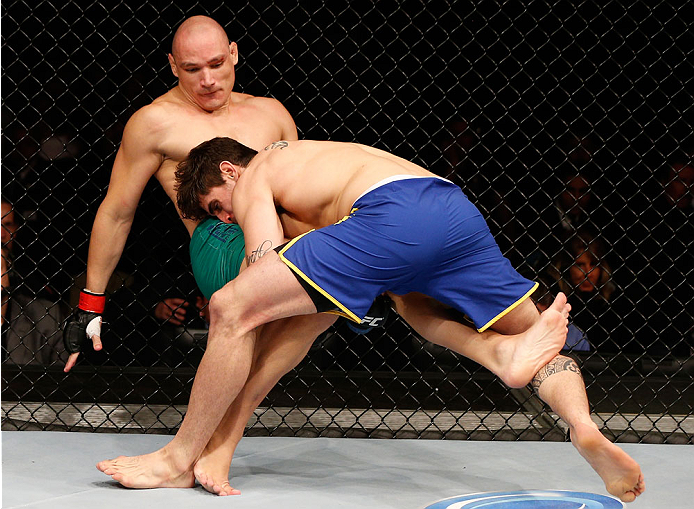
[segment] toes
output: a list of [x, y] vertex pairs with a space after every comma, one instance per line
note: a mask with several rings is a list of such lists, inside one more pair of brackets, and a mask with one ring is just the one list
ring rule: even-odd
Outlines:
[[636, 496], [635, 494], [631, 492], [626, 492], [621, 498], [620, 496], [621, 501], [629, 503], [629, 502], [633, 502], [635, 500]]
[[96, 468], [101, 471], [104, 472], [113, 466], [114, 460], [103, 460], [96, 464]]
[[639, 496], [646, 490], [645, 483], [641, 477], [635, 489], [637, 496]]
[[567, 304], [567, 300], [566, 296], [563, 292], [559, 292], [556, 297], [551, 307], [553, 307], [558, 310], [560, 310]]
[[227, 481], [222, 484], [221, 490], [219, 494], [220, 496], [224, 496], [239, 495], [240, 491], [231, 487], [228, 481]]

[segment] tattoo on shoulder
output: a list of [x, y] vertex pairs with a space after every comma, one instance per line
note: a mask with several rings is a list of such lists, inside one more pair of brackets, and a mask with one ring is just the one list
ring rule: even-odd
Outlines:
[[251, 254], [246, 257], [248, 266], [249, 265], [255, 262], [269, 251], [272, 249], [272, 243], [270, 240], [266, 240], [258, 246], [255, 250], [251, 252]]
[[538, 371], [538, 372], [534, 377], [531, 383], [534, 390], [537, 393], [541, 384], [549, 377], [557, 373], [564, 371], [569, 371], [580, 374], [580, 369], [574, 360], [568, 357], [558, 355], [546, 365]]
[[265, 147], [264, 150], [281, 149], [288, 147], [288, 142], [286, 141], [277, 141]]

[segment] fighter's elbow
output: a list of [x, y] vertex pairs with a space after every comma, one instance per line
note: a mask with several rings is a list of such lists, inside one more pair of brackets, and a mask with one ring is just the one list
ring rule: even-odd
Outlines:
[[131, 203], [122, 199], [116, 199], [107, 197], [101, 204], [97, 213], [97, 220], [101, 219], [106, 222], [117, 224], [129, 224], [133, 222], [136, 206], [134, 208]]

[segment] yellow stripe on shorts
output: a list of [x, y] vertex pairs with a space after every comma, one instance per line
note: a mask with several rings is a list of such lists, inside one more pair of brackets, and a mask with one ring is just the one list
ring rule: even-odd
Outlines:
[[524, 295], [514, 303], [496, 316], [488, 322], [482, 327], [478, 329], [478, 332], [483, 332], [501, 318], [511, 311], [527, 298], [536, 290], [539, 285], [536, 281], [532, 288]]
[[[316, 230], [311, 230], [293, 239], [282, 248], [279, 253], [280, 259], [292, 270], [319, 292], [339, 308], [340, 311], [330, 311], [327, 313], [336, 314], [351, 319], [357, 323], [361, 323], [361, 320], [350, 310], [313, 281], [289, 260], [284, 256], [284, 252], [303, 236]], [[345, 216], [344, 220], [350, 216]]]

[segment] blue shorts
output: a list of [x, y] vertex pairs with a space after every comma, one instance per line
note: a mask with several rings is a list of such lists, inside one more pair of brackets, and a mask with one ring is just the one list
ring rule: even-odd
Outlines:
[[503, 256], [481, 214], [456, 185], [442, 178], [402, 176], [400, 180], [390, 180], [369, 190], [356, 201], [350, 214], [335, 224], [309, 232], [289, 242], [280, 252], [280, 257], [296, 274], [333, 303], [346, 316], [358, 322], [366, 314], [374, 299], [385, 291], [401, 294], [419, 292], [430, 296], [466, 314], [480, 331], [484, 330], [532, 294], [537, 285], [521, 276]]

